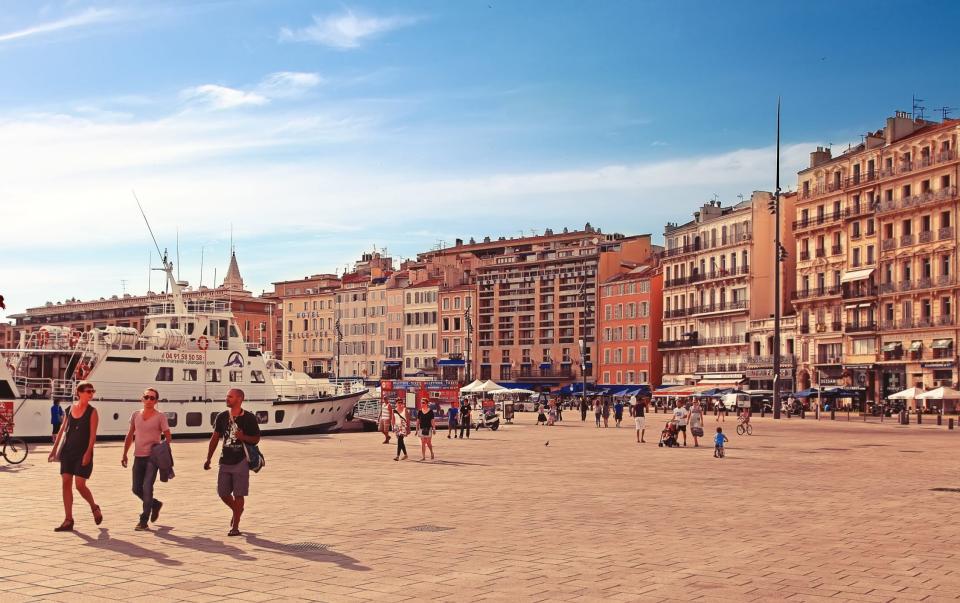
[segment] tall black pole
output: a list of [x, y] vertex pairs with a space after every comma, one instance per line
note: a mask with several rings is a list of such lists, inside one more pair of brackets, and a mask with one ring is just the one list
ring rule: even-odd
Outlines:
[[342, 337], [340, 305], [340, 295], [336, 294], [336, 313], [335, 328], [336, 350], [336, 380], [339, 381], [340, 377], [340, 353]]
[[774, 419], [780, 419], [782, 407], [780, 392], [781, 341], [781, 266], [783, 259], [784, 251], [781, 245], [780, 169], [780, 99], [778, 96], [777, 115], [776, 170], [776, 183], [774, 204], [775, 234], [775, 250], [774, 300], [775, 305], [774, 312], [773, 369], [773, 393]]
[[586, 335], [589, 307], [587, 299], [586, 281], [585, 279], [581, 288], [581, 293], [583, 301], [583, 310], [581, 334], [581, 353], [582, 395], [585, 402], [587, 393], [587, 376], [586, 372], [587, 364], [587, 349], [588, 343]]
[[472, 383], [471, 360], [472, 338], [472, 332], [473, 328], [472, 323], [472, 318], [470, 313], [471, 307], [471, 296], [467, 296], [464, 313], [464, 320], [467, 333], [466, 358], [466, 383]]

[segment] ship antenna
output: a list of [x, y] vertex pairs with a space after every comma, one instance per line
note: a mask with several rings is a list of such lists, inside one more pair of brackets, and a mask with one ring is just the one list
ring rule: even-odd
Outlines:
[[146, 216], [143, 208], [135, 192], [136, 191], [132, 191], [134, 197], [143, 218], [160, 257], [163, 257], [156, 239], [151, 226]]
[[174, 306], [177, 313], [181, 315], [186, 315], [186, 308], [181, 293], [179, 285], [173, 278], [172, 266], [167, 258], [166, 254], [161, 252], [153, 231], [151, 226], [140, 201], [135, 192], [136, 191], [132, 191], [133, 195], [150, 234], [164, 265], [163, 269], [167, 276], [167, 283], [171, 288], [174, 298]]

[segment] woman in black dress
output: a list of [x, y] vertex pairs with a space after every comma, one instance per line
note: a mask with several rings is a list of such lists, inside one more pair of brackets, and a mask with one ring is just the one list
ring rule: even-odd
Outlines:
[[98, 415], [96, 409], [89, 404], [96, 389], [88, 382], [80, 382], [77, 387], [77, 401], [65, 411], [65, 418], [48, 459], [51, 463], [59, 458], [62, 483], [62, 494], [65, 513], [65, 520], [53, 531], [72, 531], [74, 526], [72, 510], [73, 504], [73, 486], [89, 504], [97, 526], [103, 521], [102, 513], [86, 483], [92, 474], [93, 464], [93, 453], [98, 425]]

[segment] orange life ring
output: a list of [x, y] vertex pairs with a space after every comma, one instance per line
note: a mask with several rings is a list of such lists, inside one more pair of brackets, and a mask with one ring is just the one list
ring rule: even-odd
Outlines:
[[48, 331], [42, 330], [37, 331], [37, 342], [39, 347], [44, 347], [48, 341], [49, 335]]
[[198, 349], [204, 351], [208, 349], [209, 344], [208, 340], [206, 336], [201, 335], [197, 341], [197, 345]]

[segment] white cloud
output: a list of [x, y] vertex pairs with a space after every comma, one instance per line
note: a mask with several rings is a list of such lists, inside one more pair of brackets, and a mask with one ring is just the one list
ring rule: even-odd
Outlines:
[[420, 19], [405, 16], [373, 17], [358, 15], [349, 10], [341, 14], [324, 16], [313, 16], [313, 24], [301, 29], [281, 28], [280, 39], [284, 41], [305, 42], [317, 44], [343, 50], [357, 48], [366, 40], [415, 23]]
[[289, 72], [285, 71], [270, 74], [258, 85], [257, 90], [263, 95], [269, 98], [286, 98], [298, 96], [308, 90], [321, 84], [323, 80], [318, 74], [306, 72]]
[[52, 33], [58, 31], [85, 26], [109, 20], [118, 14], [112, 9], [103, 9], [91, 8], [78, 14], [60, 19], [39, 24], [19, 30], [0, 34], [0, 43], [29, 37]]
[[245, 106], [257, 106], [267, 104], [270, 100], [260, 94], [214, 84], [206, 84], [185, 90], [181, 93], [181, 97], [189, 101], [195, 101], [215, 109], [227, 109]]

